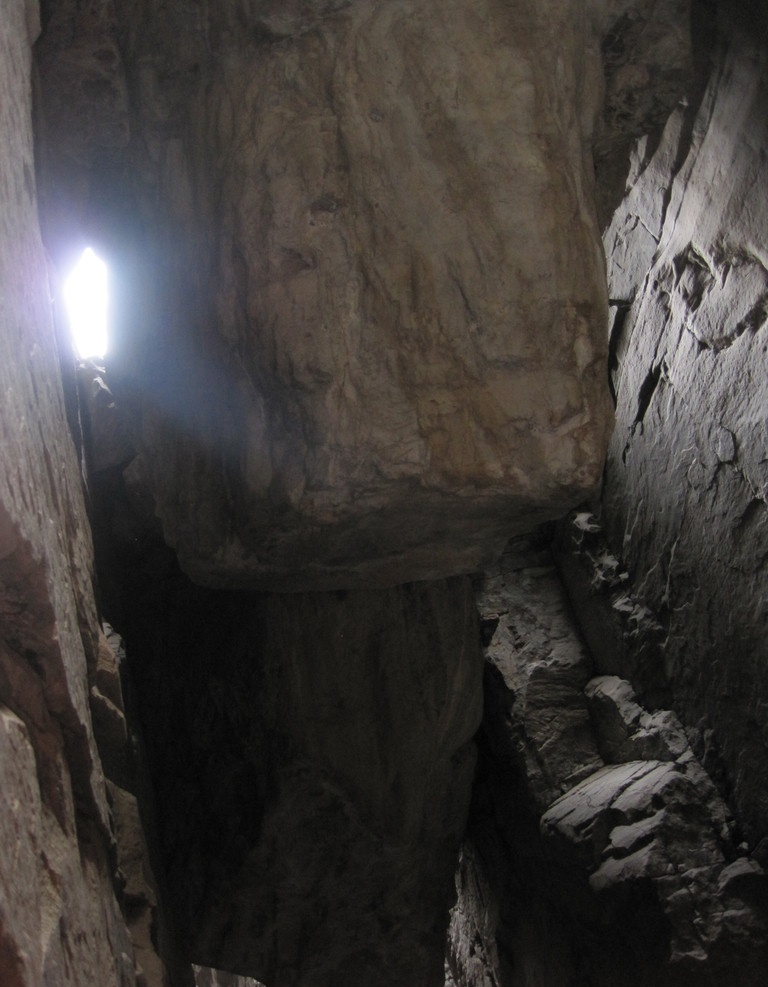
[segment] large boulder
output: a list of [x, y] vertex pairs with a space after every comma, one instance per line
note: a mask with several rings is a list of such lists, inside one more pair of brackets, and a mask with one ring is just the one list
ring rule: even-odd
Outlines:
[[222, 586], [297, 589], [391, 584], [470, 571], [500, 550], [509, 535], [562, 512], [598, 484], [611, 420], [605, 377], [607, 300], [589, 151], [603, 95], [600, 31], [613, 21], [604, 13], [586, 17], [581, 3], [360, 2], [311, 6], [295, 17], [267, 5], [224, 5], [187, 18], [170, 5], [148, 11], [130, 3], [117, 10], [133, 107], [129, 207], [112, 205], [113, 230], [105, 239], [122, 307], [111, 364], [117, 391], [132, 405], [134, 438], [140, 453], [133, 475], [152, 491], [166, 538], [192, 579]]

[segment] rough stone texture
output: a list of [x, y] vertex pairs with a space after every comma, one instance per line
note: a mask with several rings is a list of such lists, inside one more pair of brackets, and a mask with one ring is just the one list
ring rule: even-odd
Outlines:
[[[658, 909], [669, 924], [669, 961], [673, 982], [699, 978], [699, 982], [719, 984], [728, 969], [738, 968], [742, 983], [758, 984], [764, 975], [766, 959], [766, 878], [758, 864], [744, 856], [728, 863], [723, 851], [733, 853], [723, 807], [709, 778], [694, 759], [676, 762], [634, 761], [604, 768], [554, 803], [542, 818], [541, 825], [547, 850], [565, 867], [579, 865], [589, 870], [589, 886], [603, 902], [612, 898], [625, 912], [630, 901], [637, 908], [635, 939], [653, 951], [660, 949], [663, 924], [653, 910]], [[659, 983], [671, 979], [665, 969], [659, 976]]]
[[592, 655], [597, 672], [629, 680], [644, 702], [651, 706], [668, 706], [671, 702], [671, 694], [664, 667], [664, 629], [656, 615], [635, 591], [627, 571], [608, 542], [602, 525], [589, 510], [574, 511], [557, 524], [553, 547], [558, 567], [582, 633]]
[[40, 178], [39, 191], [41, 222], [46, 247], [52, 260], [51, 274], [54, 285], [87, 246], [101, 238], [99, 198], [113, 196], [101, 176], [110, 169], [115, 152], [127, 145], [129, 134], [127, 95], [122, 61], [117, 42], [113, 0], [53, 0], [44, 4], [42, 34], [35, 48], [37, 74], [36, 165]]
[[45, 260], [37, 222], [31, 126], [31, 44], [37, 32], [37, 4], [7, 0], [0, 18], [0, 369], [0, 774], [0, 979], [5, 987], [94, 987], [133, 987], [137, 982], [132, 947], [115, 894], [109, 854], [111, 835], [104, 780], [91, 726], [89, 691], [98, 677], [98, 626], [91, 584], [92, 552], [76, 454], [67, 426]]
[[[38, 228], [32, 148], [31, 44], [37, 32], [37, 5], [11, 2], [4, 5], [0, 31], [0, 261], [0, 763], [3, 796], [0, 814], [0, 980], [4, 987], [135, 987], [168, 987], [167, 973], [146, 933], [142, 943], [131, 941], [132, 906], [115, 863], [115, 838], [125, 834], [123, 803], [132, 797], [111, 784], [107, 792], [104, 775], [124, 786], [129, 775], [129, 742], [116, 659], [98, 623], [92, 584], [93, 553], [79, 460], [68, 425], [78, 426], [77, 406], [63, 388], [58, 352], [66, 365], [72, 346], [56, 336], [47, 266]], [[133, 839], [141, 839], [141, 823], [133, 818]]]
[[644, 708], [628, 681], [613, 675], [590, 676], [592, 664], [565, 603], [564, 591], [543, 540], [519, 540], [483, 582], [478, 597], [487, 646], [486, 697], [478, 778], [456, 884], [458, 898], [449, 927], [447, 984], [459, 987], [565, 987], [576, 982], [596, 987], [681, 987], [696, 984], [720, 987], [731, 970], [739, 970], [739, 984], [762, 985], [768, 956], [768, 883], [760, 865], [739, 846], [730, 813], [691, 748], [672, 710]]
[[499, 907], [496, 891], [486, 877], [482, 861], [471, 843], [465, 843], [460, 854], [456, 876], [457, 905], [452, 909], [448, 935], [447, 958], [445, 968], [445, 987], [498, 987], [500, 962], [496, 936], [499, 925]]
[[659, 124], [691, 71], [687, 0], [430, 1], [330, 0], [285, 4], [264, 0], [157, 4], [144, 0], [60, 0], [47, 6], [46, 30], [38, 49], [47, 246], [62, 269], [87, 232], [113, 263], [120, 316], [111, 361], [134, 405], [134, 430], [143, 460], [143, 482], [155, 497], [166, 535], [190, 575], [211, 583], [293, 589], [382, 584], [468, 571], [499, 551], [511, 533], [562, 511], [597, 482], [610, 423], [603, 380], [605, 292], [594, 205], [593, 151], [602, 211], [625, 172], [627, 142]]
[[630, 683], [615, 676], [599, 676], [589, 682], [584, 690], [594, 719], [599, 725], [599, 744], [602, 756], [607, 763], [619, 763], [636, 760], [674, 761], [688, 751], [689, 744], [680, 722], [671, 710], [662, 710], [652, 713], [645, 711], [636, 701], [636, 697]]
[[657, 152], [649, 159], [642, 145], [636, 157], [633, 185], [606, 236], [611, 296], [615, 303], [613, 351], [618, 420], [609, 455], [603, 513], [610, 540], [631, 579], [634, 595], [652, 610], [663, 631], [662, 666], [682, 721], [695, 732], [696, 748], [732, 802], [749, 845], [765, 863], [768, 826], [768, 739], [765, 732], [768, 686], [765, 674], [768, 541], [766, 411], [768, 281], [765, 230], [768, 202], [765, 161], [768, 144], [768, 77], [763, 22], [743, 26], [729, 7], [730, 39], [718, 54], [703, 102], [673, 115]]
[[199, 5], [191, 17], [174, 6], [125, 3], [117, 10], [133, 105], [133, 225], [118, 210], [114, 223], [127, 229], [141, 258], [114, 245], [117, 288], [133, 302], [115, 344], [112, 366], [132, 395], [144, 480], [154, 494], [166, 537], [189, 575], [212, 584], [294, 589], [392, 583], [468, 571], [500, 549], [510, 532], [562, 511], [598, 481], [610, 416], [603, 382], [605, 297], [588, 150], [602, 94], [599, 39], [581, 3], [425, 3], [361, 1], [344, 7], [310, 5], [303, 16], [269, 6]]
[[[593, 219], [590, 145], [594, 144], [605, 209], [631, 135], [657, 126], [689, 70], [683, 2], [457, 2], [163, 3], [62, 0], [52, 5], [39, 57], [45, 130], [46, 231], [56, 263], [66, 263], [66, 238], [87, 228], [114, 262], [124, 314], [114, 350], [118, 394], [132, 405], [129, 439], [105, 378], [91, 375], [86, 404], [98, 425], [86, 445], [99, 532], [108, 531], [102, 594], [130, 633], [159, 797], [164, 856], [188, 951], [204, 962], [262, 975], [269, 984], [437, 984], [450, 869], [466, 810], [478, 681], [464, 585], [439, 583], [373, 595], [270, 597], [214, 595], [188, 587], [156, 536], [155, 509], [188, 574], [212, 583], [278, 588], [380, 584], [472, 568], [516, 529], [561, 510], [594, 484], [605, 434], [601, 321], [606, 301]], [[657, 620], [642, 596], [658, 571], [631, 592], [616, 549], [592, 561], [612, 619], [584, 630], [595, 651], [595, 668], [573, 628], [548, 558], [488, 579], [482, 600], [489, 651], [487, 719], [476, 816], [460, 867], [448, 976], [458, 985], [675, 985], [692, 957], [719, 987], [730, 963], [750, 986], [761, 977], [760, 873], [753, 861], [734, 853], [710, 784], [689, 755], [665, 696], [664, 607]], [[145, 974], [154, 978], [151, 929], [157, 907], [129, 782], [119, 680], [91, 630], [91, 676], [85, 688], [108, 771], [130, 922]], [[705, 313], [693, 334], [721, 353], [754, 332], [756, 269], [730, 258], [734, 318], [749, 323], [738, 338], [720, 331], [713, 296], [686, 247], [674, 266], [684, 303]], [[615, 296], [622, 315], [658, 244], [637, 224], [617, 237]], [[651, 164], [652, 137], [637, 151], [631, 181], [639, 186], [679, 170], [693, 115], [680, 113]], [[587, 793], [603, 760], [644, 759], [634, 786], [623, 787], [627, 767], [603, 768], [608, 794], [576, 831], [558, 814]], [[726, 427], [711, 440], [722, 473], [741, 460], [740, 435]], [[642, 419], [663, 370], [635, 393]], [[629, 819], [610, 825], [627, 788], [633, 788]], [[22, 765], [30, 761], [12, 721], [8, 741]], [[242, 977], [198, 970], [198, 981], [237, 983]], [[651, 206], [661, 229], [677, 199]], [[626, 361], [617, 320], [616, 359]], [[581, 514], [585, 544], [594, 522]]]
[[475, 759], [474, 735], [480, 718], [481, 655], [473, 596], [467, 580], [407, 586], [386, 591], [262, 596], [216, 592], [195, 587], [171, 569], [156, 580], [137, 576], [129, 625], [130, 655], [154, 783], [169, 901], [179, 922], [183, 949], [196, 963], [257, 978], [272, 987], [439, 984], [442, 977], [445, 934], [456, 859], [464, 828]]
[[639, 134], [648, 142], [658, 135], [683, 94], [690, 91], [693, 72], [691, 45], [691, 28], [697, 28], [701, 15], [699, 9], [692, 16], [690, 0], [612, 0], [590, 5], [600, 36], [605, 88], [601, 119], [598, 124], [593, 149], [596, 173], [596, 201], [601, 227], [606, 226], [623, 196], [629, 153]]
[[117, 848], [118, 865], [127, 922], [137, 966], [142, 978], [142, 987], [161, 987], [168, 983], [165, 965], [158, 954], [157, 938], [158, 900], [154, 877], [148, 865], [149, 858], [137, 801], [133, 794], [110, 783], [109, 791]]
[[477, 596], [482, 625], [491, 638], [486, 650], [486, 728], [490, 731], [501, 727], [502, 733], [492, 735], [499, 750], [516, 752], [515, 770], [525, 779], [534, 803], [541, 812], [559, 796], [603, 764], [596, 746], [583, 689], [594, 671], [590, 655], [583, 649], [549, 551], [544, 547], [539, 551], [526, 540], [512, 543], [497, 567], [485, 574]]

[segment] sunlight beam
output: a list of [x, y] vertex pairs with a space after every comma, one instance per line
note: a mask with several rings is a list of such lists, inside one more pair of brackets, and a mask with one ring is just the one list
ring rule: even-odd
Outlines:
[[75, 346], [80, 359], [103, 358], [107, 350], [108, 276], [106, 264], [88, 246], [64, 284], [63, 293]]

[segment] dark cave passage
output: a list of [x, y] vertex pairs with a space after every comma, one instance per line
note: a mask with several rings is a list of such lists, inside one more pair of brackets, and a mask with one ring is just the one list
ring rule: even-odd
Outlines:
[[[767, 430], [768, 194], [768, 23], [759, 3], [703, 0], [515, 0], [309, 0], [302, 4], [107, 0], [9, 0], [0, 25], [0, 765], [0, 982], [7, 987], [720, 987], [729, 979], [762, 987], [768, 962]], [[107, 265], [109, 337], [76, 352], [66, 330], [72, 269], [87, 247]]]

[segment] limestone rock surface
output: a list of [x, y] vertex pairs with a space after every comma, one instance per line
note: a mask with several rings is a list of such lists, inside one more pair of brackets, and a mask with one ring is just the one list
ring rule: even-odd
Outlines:
[[656, 127], [681, 93], [691, 62], [688, 0], [549, 0], [545, 2], [341, 0], [167, 3], [61, 0], [46, 7], [46, 28], [38, 50], [46, 140], [42, 144], [47, 244], [61, 265], [87, 234], [112, 261], [118, 323], [109, 361], [129, 403], [144, 484], [188, 575], [212, 584], [292, 589], [388, 584], [465, 572], [499, 552], [509, 535], [563, 511], [597, 484], [611, 419], [602, 375], [606, 297], [594, 199], [604, 214], [625, 171], [628, 141]]
[[589, 151], [602, 96], [599, 32], [581, 3], [363, 1], [309, 6], [298, 14], [269, 5], [198, 5], [190, 18], [176, 5], [120, 4], [117, 15], [132, 104], [131, 220], [119, 211], [112, 217], [133, 244], [114, 244], [115, 283], [124, 305], [110, 366], [129, 401], [141, 468], [166, 536], [190, 577], [212, 585], [293, 589], [392, 584], [468, 571], [499, 551], [510, 534], [563, 511], [598, 483], [611, 418], [604, 378], [606, 297]]
[[675, 113], [654, 156], [642, 145], [637, 154], [632, 187], [606, 235], [610, 289], [615, 308], [613, 348], [618, 420], [609, 455], [603, 513], [611, 544], [631, 580], [634, 594], [652, 611], [661, 628], [664, 647], [658, 655], [681, 719], [696, 737], [696, 749], [733, 803], [749, 844], [765, 862], [768, 830], [768, 755], [764, 726], [768, 690], [765, 624], [768, 616], [768, 541], [766, 408], [768, 297], [765, 220], [768, 210], [765, 163], [768, 140], [768, 76], [764, 21], [743, 24], [729, 13], [730, 41], [719, 54], [703, 102]]

